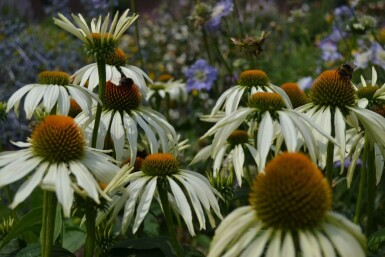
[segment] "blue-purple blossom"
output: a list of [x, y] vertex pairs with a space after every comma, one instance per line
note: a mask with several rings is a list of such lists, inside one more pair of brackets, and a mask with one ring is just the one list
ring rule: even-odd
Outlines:
[[319, 48], [320, 46], [322, 53], [322, 57], [321, 55], [322, 60], [329, 62], [334, 62], [342, 59], [342, 55], [338, 52], [338, 49], [336, 44], [330, 41], [326, 41], [319, 44]]
[[216, 80], [217, 76], [217, 69], [209, 65], [206, 61], [202, 59], [198, 59], [188, 70], [186, 70], [185, 74], [187, 78], [186, 87], [187, 87], [187, 91], [190, 91], [194, 89], [199, 90], [205, 89], [206, 90], [210, 90], [212, 87], [214, 81]]
[[363, 52], [354, 54], [354, 58], [355, 58], [354, 64], [359, 68], [364, 68], [368, 67], [369, 63], [369, 62], [373, 64], [377, 65], [384, 69], [385, 69], [385, 51], [382, 47], [381, 45], [376, 42], [373, 42], [368, 50]]
[[310, 89], [313, 83], [313, 78], [309, 76], [308, 77], [304, 77], [302, 78], [297, 81], [297, 85], [303, 90], [308, 89]]
[[211, 12], [211, 17], [207, 24], [208, 28], [212, 31], [218, 30], [220, 26], [220, 22], [222, 18], [223, 17], [227, 16], [233, 9], [233, 1], [231, 0], [222, 0], [218, 2], [213, 9], [212, 14]]

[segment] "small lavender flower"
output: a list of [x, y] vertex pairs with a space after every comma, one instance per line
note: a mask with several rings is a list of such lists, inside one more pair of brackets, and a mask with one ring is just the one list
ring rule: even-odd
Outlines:
[[233, 9], [233, 1], [231, 0], [222, 0], [218, 2], [213, 9], [212, 14], [211, 12], [211, 17], [207, 24], [208, 28], [212, 31], [218, 30], [220, 26], [220, 22], [222, 18], [223, 17], [227, 16]]
[[326, 41], [319, 44], [320, 49], [321, 47], [322, 55], [322, 60], [329, 62], [329, 61], [332, 62], [337, 61], [342, 59], [342, 55], [338, 52], [337, 45], [334, 43], [330, 41]]
[[200, 90], [204, 89], [209, 91], [212, 87], [214, 81], [216, 80], [217, 76], [217, 69], [209, 65], [206, 61], [202, 59], [198, 59], [185, 73], [185, 74], [187, 78], [187, 91], [190, 91], [194, 89]]
[[298, 86], [303, 90], [308, 89], [310, 89], [313, 83], [313, 78], [311, 76], [307, 76], [307, 77], [300, 78], [297, 82]]

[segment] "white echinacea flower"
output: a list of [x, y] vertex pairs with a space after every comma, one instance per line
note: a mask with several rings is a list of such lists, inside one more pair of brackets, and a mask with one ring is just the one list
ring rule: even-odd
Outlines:
[[372, 77], [370, 81], [366, 81], [362, 75], [361, 74], [360, 80], [361, 78], [361, 87], [358, 87], [356, 93], [359, 99], [358, 102], [358, 106], [362, 108], [366, 108], [371, 109], [376, 108], [376, 106], [382, 107], [385, 103], [385, 82], [381, 87], [377, 85], [377, 73], [374, 67], [372, 67]]
[[[156, 111], [141, 105], [141, 101], [142, 97], [137, 86], [128, 78], [122, 78], [119, 86], [115, 85], [110, 81], [106, 83], [105, 96], [97, 138], [96, 148], [103, 149], [106, 137], [110, 135], [114, 145], [115, 154], [118, 161], [122, 160], [125, 145], [128, 141], [130, 152], [130, 160], [135, 161], [138, 148], [138, 139], [144, 131], [144, 140], [148, 142], [151, 153], [157, 153], [160, 145], [163, 152], [169, 152], [170, 141], [177, 144], [177, 135], [174, 128], [169, 124], [163, 115]], [[95, 118], [96, 108], [94, 106], [92, 120], [86, 115], [81, 113], [75, 119], [78, 124], [84, 129], [87, 139], [91, 141]]]
[[350, 257], [365, 257], [366, 240], [360, 228], [341, 215], [330, 211], [332, 204], [332, 190], [321, 172], [304, 154], [296, 153], [282, 153], [266, 165], [264, 173], [260, 173], [256, 177], [249, 196], [249, 205], [236, 209], [226, 217], [217, 228], [209, 249], [208, 257], [255, 257], [266, 256], [283, 257], [310, 256], [329, 257], [333, 256]]
[[[105, 58], [106, 62], [105, 68], [106, 70], [106, 82], [110, 81], [117, 86], [119, 86], [119, 82], [122, 77], [126, 77], [131, 78], [134, 82], [139, 88], [142, 95], [145, 97], [147, 93], [148, 89], [146, 84], [146, 80], [152, 83], [152, 81], [147, 75], [144, 71], [137, 67], [132, 65], [127, 65], [127, 59], [123, 51], [119, 48], [115, 48], [111, 53], [106, 54]], [[99, 75], [98, 70], [97, 63], [93, 63], [83, 67], [74, 73], [71, 77], [73, 79], [73, 83], [81, 86], [85, 86], [92, 91], [98, 86], [99, 82]]]
[[187, 100], [187, 94], [186, 83], [182, 82], [182, 80], [176, 80], [171, 76], [166, 74], [161, 76], [160, 76], [158, 80], [152, 83], [149, 87], [149, 92], [147, 96], [147, 100], [149, 100], [153, 97], [159, 96], [159, 97], [163, 99], [169, 97], [169, 99], [178, 102], [186, 102]]
[[[253, 139], [248, 135], [247, 131], [241, 130], [236, 130], [231, 133], [227, 139], [227, 142], [222, 145], [214, 159], [213, 164], [213, 177], [216, 178], [220, 170], [228, 162], [232, 163], [232, 166], [239, 185], [242, 186], [242, 177], [244, 177], [244, 172], [243, 170], [245, 161], [246, 151], [248, 151], [257, 165], [258, 163], [257, 157], [258, 155], [257, 149], [253, 145]], [[212, 149], [212, 145], [208, 145], [199, 151], [191, 162], [191, 165], [201, 161], [206, 161], [211, 155]]]
[[[162, 206], [162, 202], [159, 198], [160, 193], [166, 194], [172, 210], [176, 215], [180, 215], [186, 224], [191, 235], [195, 235], [193, 216], [194, 213], [197, 218], [199, 223], [199, 229], [206, 229], [206, 216], [207, 216], [211, 226], [215, 227], [215, 219], [213, 214], [222, 220], [222, 217], [217, 199], [221, 198], [220, 194], [212, 187], [207, 179], [199, 173], [179, 168], [179, 163], [173, 155], [168, 153], [155, 153], [147, 156], [143, 161], [140, 171], [128, 174], [124, 174], [118, 179], [111, 183], [111, 187], [106, 188], [106, 192], [112, 192], [125, 185], [125, 192], [118, 198], [117, 198], [113, 207], [112, 219], [117, 216], [121, 209], [124, 207], [124, 211], [121, 230], [125, 232], [133, 219], [133, 233], [135, 233], [147, 214], [154, 198], [156, 198]], [[129, 166], [124, 166], [119, 173], [126, 173]]]
[[77, 27], [63, 15], [60, 12], [58, 15], [59, 18], [53, 18], [55, 24], [72, 34], [84, 42], [86, 46], [100, 47], [104, 47], [110, 44], [115, 45], [117, 41], [125, 32], [138, 17], [139, 16], [135, 14], [129, 17], [128, 14], [129, 10], [128, 9], [118, 18], [120, 12], [116, 12], [113, 20], [110, 25], [110, 16], [109, 14], [103, 19], [101, 15], [97, 20], [93, 18], [89, 27], [86, 21], [81, 14], [76, 15], [72, 14], [72, 17]]
[[256, 92], [249, 98], [249, 107], [239, 109], [223, 117], [209, 130], [201, 138], [214, 135], [211, 154], [214, 159], [219, 153], [231, 133], [245, 123], [249, 126], [250, 134], [256, 139], [255, 145], [258, 150], [255, 158], [260, 171], [265, 165], [268, 154], [272, 150], [272, 146], [275, 141], [275, 153], [278, 154], [284, 141], [286, 144], [286, 149], [290, 152], [298, 151], [302, 146], [306, 146], [308, 152], [315, 163], [319, 157], [316, 144], [316, 140], [313, 134], [313, 128], [326, 137], [326, 140], [335, 141], [329, 136], [325, 135], [321, 129], [320, 131], [307, 116], [293, 109], [287, 109], [282, 97], [278, 93], [266, 92]]
[[[371, 138], [372, 142], [376, 142], [385, 147], [385, 139], [379, 131], [384, 131], [385, 119], [372, 111], [361, 108], [357, 105], [357, 92], [355, 87], [349, 77], [341, 75], [338, 70], [327, 70], [322, 73], [314, 82], [310, 90], [310, 103], [300, 107], [299, 110], [307, 115], [320, 128], [328, 135], [334, 137], [340, 148], [334, 151], [334, 159], [338, 158], [342, 164], [347, 156], [346, 141], [346, 132], [347, 124], [353, 127], [358, 131], [362, 130], [361, 124], [365, 130], [365, 133]], [[319, 150], [321, 155], [318, 165], [323, 169], [326, 165], [328, 142], [325, 137], [320, 138], [315, 131]], [[343, 171], [343, 165], [341, 165], [341, 171]], [[366, 90], [363, 86], [362, 89]]]
[[92, 198], [96, 203], [100, 203], [100, 196], [106, 199], [110, 199], [102, 190], [98, 183], [101, 182], [107, 184], [112, 180], [120, 169], [109, 161], [113, 158], [87, 147], [83, 133], [71, 117], [55, 115], [50, 115], [45, 118], [34, 130], [28, 143], [19, 142], [14, 144], [25, 149], [9, 152], [4, 152], [0, 153], [0, 187], [10, 184], [23, 178], [30, 175], [17, 191], [10, 207], [14, 208], [28, 197], [35, 188], [39, 186], [46, 190], [55, 192], [58, 200], [63, 208], [64, 216], [69, 217], [74, 198], [74, 191], [78, 194]]
[[71, 98], [74, 99], [86, 115], [91, 115], [92, 101], [93, 100], [99, 101], [98, 97], [88, 89], [74, 85], [69, 83], [70, 76], [67, 73], [58, 71], [45, 71], [38, 74], [38, 83], [26, 85], [15, 92], [8, 101], [7, 106], [7, 113], [13, 108], [18, 116], [19, 110], [20, 100], [25, 96], [24, 105], [24, 111], [25, 109], [27, 119], [31, 119], [32, 116], [40, 104], [44, 109], [45, 112], [49, 113], [56, 107], [56, 114], [68, 115], [70, 108], [70, 104]]
[[232, 87], [225, 91], [218, 99], [216, 103], [211, 112], [210, 116], [214, 116], [223, 109], [227, 115], [235, 111], [238, 107], [243, 98], [246, 102], [251, 95], [259, 91], [270, 92], [274, 92], [279, 94], [282, 98], [286, 105], [290, 108], [292, 108], [291, 102], [285, 92], [281, 88], [274, 85], [270, 83], [267, 75], [264, 71], [260, 70], [246, 70], [240, 74], [238, 85]]

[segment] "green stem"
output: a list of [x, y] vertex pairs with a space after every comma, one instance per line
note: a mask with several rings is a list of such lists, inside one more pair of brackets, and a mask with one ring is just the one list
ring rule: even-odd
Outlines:
[[[328, 141], [327, 150], [326, 169], [326, 176], [330, 185], [332, 185], [333, 176], [334, 170], [334, 145], [332, 142]], [[335, 137], [335, 129], [334, 114], [334, 110], [331, 110], [331, 137]]]
[[369, 144], [366, 139], [363, 152], [362, 165], [360, 175], [360, 179], [358, 195], [357, 200], [356, 209], [354, 219], [354, 223], [357, 225], [360, 219], [362, 204], [364, 193], [366, 179], [367, 173], [367, 168], [366, 168], [368, 157]]
[[54, 237], [55, 222], [56, 214], [57, 200], [56, 196], [54, 192], [44, 190], [43, 206], [42, 225], [41, 237], [42, 253], [42, 257], [52, 257], [52, 252]]
[[204, 43], [208, 58], [210, 64], [212, 64], [212, 58], [211, 54], [210, 49], [209, 41], [207, 33], [204, 27], [202, 27], [202, 29], [203, 39]]
[[239, 30], [239, 34], [240, 38], [243, 38], [245, 34], [243, 28], [242, 23], [238, 17], [240, 17], [240, 14], [237, 2], [239, 1], [233, 1], [234, 11], [234, 12], [236, 15], [236, 16], [235, 20], [237, 21]]
[[170, 238], [171, 243], [175, 250], [178, 257], [180, 257], [184, 256], [182, 247], [179, 243], [176, 236], [176, 232], [170, 208], [170, 204], [168, 198], [168, 189], [167, 191], [168, 183], [165, 181], [161, 181], [161, 183], [159, 183], [160, 187], [159, 186], [158, 191], [163, 209], [168, 230], [169, 240]]
[[367, 229], [366, 234], [367, 236], [371, 235], [374, 231], [374, 223], [373, 221], [374, 215], [375, 195], [376, 187], [375, 166], [374, 168], [375, 158], [374, 147], [369, 147], [367, 163], [367, 217]]
[[[99, 90], [98, 94], [99, 98], [102, 103], [104, 102], [105, 95], [106, 75], [106, 67], [105, 69], [106, 63], [105, 58], [104, 56], [96, 58], [99, 77], [99, 86], [98, 90]], [[98, 102], [95, 120], [92, 137], [91, 146], [91, 147], [95, 148], [96, 146], [98, 132], [101, 116], [102, 109], [102, 105]]]
[[[143, 56], [142, 51], [140, 44], [140, 38], [139, 27], [138, 22], [135, 22], [135, 34], [137, 42], [138, 51], [139, 57], [141, 63], [140, 65], [143, 70], [144, 70], [144, 66], [145, 64]], [[135, 14], [136, 12], [136, 0], [131, 0], [130, 3], [132, 9]]]
[[86, 227], [86, 233], [85, 250], [84, 257], [93, 257], [94, 255], [95, 243], [96, 223], [96, 215], [97, 213], [94, 207], [93, 208], [94, 203], [90, 200], [86, 200], [88, 201], [86, 208], [86, 219], [85, 223]]

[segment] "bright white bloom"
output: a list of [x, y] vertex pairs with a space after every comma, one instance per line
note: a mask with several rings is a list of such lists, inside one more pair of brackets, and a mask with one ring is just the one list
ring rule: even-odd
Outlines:
[[[145, 97], [147, 93], [148, 89], [146, 82], [146, 80], [152, 83], [152, 81], [145, 72], [138, 67], [126, 64], [126, 59], [123, 51], [119, 48], [115, 48], [113, 53], [106, 56], [106, 82], [110, 81], [117, 86], [119, 86], [119, 82], [123, 76], [132, 79], [135, 84], [137, 85], [140, 90], [141, 94]], [[98, 86], [99, 82], [99, 75], [98, 70], [97, 63], [94, 63], [87, 65], [75, 72], [71, 77], [73, 79], [73, 83], [82, 86], [86, 86], [92, 91]]]
[[186, 102], [187, 100], [187, 95], [186, 84], [181, 81], [183, 80], [175, 80], [171, 78], [172, 79], [170, 79], [166, 81], [157, 81], [152, 84], [149, 88], [149, 92], [147, 96], [147, 100], [149, 100], [156, 95], [158, 95], [163, 99], [167, 97], [171, 100], [179, 102]]
[[189, 170], [179, 169], [177, 160], [173, 155], [165, 153], [158, 153], [147, 156], [142, 163], [141, 171], [129, 174], [123, 174], [127, 171], [127, 167], [123, 167], [120, 173], [124, 179], [115, 180], [114, 186], [106, 190], [110, 192], [115, 190], [122, 185], [127, 185], [123, 194], [115, 203], [112, 215], [113, 219], [124, 206], [124, 213], [122, 221], [122, 232], [125, 232], [134, 218], [133, 233], [135, 233], [147, 214], [154, 198], [155, 198], [161, 203], [159, 199], [159, 190], [167, 190], [168, 198], [171, 205], [171, 209], [176, 215], [180, 215], [186, 224], [191, 235], [195, 235], [193, 216], [193, 212], [199, 221], [199, 229], [206, 229], [206, 215], [211, 226], [215, 226], [214, 212], [217, 217], [222, 218], [216, 196], [221, 198], [219, 193], [212, 187], [207, 179], [198, 173]]
[[26, 85], [15, 92], [8, 101], [7, 106], [7, 113], [13, 108], [18, 116], [20, 102], [25, 95], [24, 106], [24, 111], [25, 109], [27, 119], [31, 119], [31, 118], [35, 111], [39, 106], [43, 107], [45, 112], [49, 113], [56, 107], [56, 114], [68, 115], [70, 108], [70, 102], [71, 98], [75, 100], [86, 115], [91, 115], [92, 100], [96, 100], [99, 101], [97, 96], [88, 89], [75, 85], [69, 84], [69, 76], [66, 72], [46, 71], [39, 74], [38, 83]]
[[[346, 141], [346, 124], [355, 127], [357, 132], [361, 131], [360, 124], [362, 124], [368, 136], [372, 141], [384, 146], [385, 140], [380, 133], [385, 127], [385, 119], [379, 115], [369, 110], [363, 109], [358, 107], [356, 101], [356, 89], [349, 79], [340, 75], [338, 71], [332, 70], [323, 72], [315, 81], [311, 89], [311, 103], [300, 107], [300, 110], [305, 112], [317, 125], [321, 129], [330, 136], [332, 136], [332, 130], [334, 130], [335, 139], [340, 148], [335, 150], [334, 161], [339, 160], [342, 164], [347, 156]], [[328, 141], [325, 137], [320, 138], [316, 131], [317, 144], [321, 157], [318, 164], [322, 169], [326, 166], [327, 149]], [[341, 165], [341, 171], [343, 171], [343, 165]]]
[[[219, 120], [203, 137], [214, 135], [211, 154], [212, 158], [216, 158], [217, 155], [222, 154], [220, 151], [225, 143], [227, 139], [234, 130], [238, 129], [241, 124], [248, 122], [250, 132], [256, 140], [257, 155], [254, 157], [260, 171], [265, 165], [267, 157], [275, 141], [275, 152], [279, 153], [283, 142], [285, 142], [287, 150], [291, 152], [297, 151], [305, 145], [312, 159], [315, 163], [319, 157], [315, 138], [312, 131], [315, 128], [319, 133], [324, 134], [307, 116], [294, 110], [288, 109], [284, 109], [285, 105], [280, 95], [276, 93], [262, 92], [257, 92], [252, 95], [249, 102], [249, 107], [241, 108]], [[325, 140], [333, 140], [329, 135]]]
[[69, 217], [74, 197], [74, 192], [92, 198], [96, 203], [100, 203], [99, 195], [109, 200], [109, 197], [99, 188], [99, 182], [108, 184], [120, 169], [109, 161], [113, 158], [85, 146], [85, 141], [82, 132], [71, 117], [64, 116], [48, 116], [34, 131], [31, 138], [28, 143], [14, 143], [16, 146], [26, 148], [18, 151], [6, 152], [0, 153], [0, 187], [10, 184], [23, 178], [30, 175], [18, 190], [10, 207], [14, 208], [28, 197], [35, 188], [39, 186], [46, 190], [54, 191], [66, 217]]
[[251, 95], [256, 92], [275, 92], [279, 94], [283, 99], [288, 108], [292, 108], [290, 100], [284, 91], [280, 88], [270, 83], [266, 73], [260, 70], [248, 70], [241, 73], [239, 80], [239, 85], [232, 87], [224, 92], [218, 99], [216, 103], [211, 112], [211, 116], [215, 116], [219, 111], [224, 110], [227, 115], [235, 111], [238, 107], [242, 99], [246, 102]]
[[[253, 139], [249, 137], [246, 131], [240, 130], [234, 130], [230, 135], [226, 143], [224, 143], [218, 151], [218, 153], [215, 157], [213, 163], [213, 176], [216, 177], [220, 171], [223, 166], [228, 163], [232, 163], [232, 169], [233, 167], [239, 185], [242, 186], [242, 178], [244, 175], [243, 167], [244, 167], [246, 153], [249, 152], [256, 164], [258, 164], [258, 160], [257, 158], [258, 154], [257, 150], [253, 145]], [[206, 161], [211, 155], [212, 149], [212, 145], [208, 145], [199, 151], [191, 162], [193, 164], [202, 161]]]
[[364, 108], [372, 108], [376, 105], [380, 105], [381, 106], [385, 104], [385, 82], [380, 88], [377, 84], [377, 73], [374, 67], [372, 67], [372, 78], [371, 80], [367, 82], [361, 74], [361, 87], [358, 88], [357, 94], [359, 98], [358, 105], [359, 107]]
[[[147, 107], [141, 106], [141, 95], [138, 89], [130, 79], [122, 79], [119, 87], [107, 81], [105, 98], [97, 138], [96, 148], [103, 149], [107, 134], [110, 135], [114, 145], [115, 154], [118, 161], [122, 160], [125, 146], [127, 140], [130, 151], [130, 160], [135, 161], [138, 148], [138, 142], [141, 138], [148, 142], [150, 153], [157, 153], [160, 146], [162, 152], [168, 152], [170, 143], [169, 141], [177, 143], [177, 136], [175, 130], [167, 121], [163, 115]], [[76, 117], [76, 121], [84, 130], [88, 141], [91, 142], [96, 112], [96, 106], [93, 110], [92, 120], [86, 115], [81, 113]]]
[[285, 153], [280, 155], [267, 164], [264, 173], [260, 173], [256, 178], [249, 197], [249, 205], [238, 208], [228, 215], [217, 228], [209, 250], [208, 257], [253, 257], [266, 256], [283, 257], [310, 256], [329, 257], [333, 256], [350, 257], [365, 257], [366, 240], [359, 227], [340, 215], [329, 211], [332, 204], [332, 198], [330, 186], [319, 169], [303, 154], [295, 153]]
[[76, 15], [72, 14], [72, 19], [73, 17], [75, 25], [70, 21], [66, 17], [60, 13], [58, 14], [59, 18], [54, 18], [54, 23], [63, 29], [69, 32], [87, 44], [95, 44], [100, 43], [91, 35], [94, 33], [101, 35], [101, 43], [103, 44], [105, 39], [107, 42], [111, 36], [114, 41], [118, 40], [131, 25], [139, 16], [135, 14], [129, 17], [128, 14], [129, 10], [127, 9], [118, 20], [119, 12], [116, 12], [113, 20], [110, 25], [110, 17], [109, 13], [104, 19], [100, 15], [98, 19], [94, 18], [91, 21], [90, 27], [86, 21], [81, 14]]

